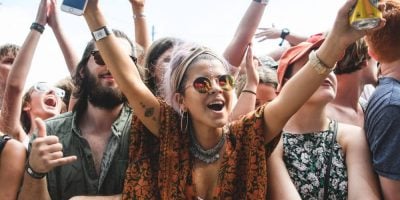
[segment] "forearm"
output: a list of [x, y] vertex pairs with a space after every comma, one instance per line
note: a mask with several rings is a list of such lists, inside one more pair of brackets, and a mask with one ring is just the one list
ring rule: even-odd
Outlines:
[[148, 30], [148, 28], [145, 14], [144, 13], [144, 6], [133, 6], [132, 4], [132, 10], [134, 17], [134, 21], [135, 39], [137, 43], [143, 47], [144, 52], [147, 52], [148, 47], [149, 47], [151, 42]]
[[265, 9], [265, 5], [254, 1], [252, 1], [250, 5], [245, 14], [241, 20], [234, 36], [230, 43], [225, 50], [223, 55], [231, 65], [235, 66], [239, 66], [243, 58], [246, 51], [247, 46], [251, 41], [253, 37], [262, 18]]
[[77, 53], [72, 46], [70, 42], [65, 35], [61, 27], [53, 27], [52, 29], [55, 36], [62, 52], [64, 57], [64, 59], [70, 73], [71, 77], [75, 74], [75, 70], [79, 62], [79, 58]]
[[18, 200], [29, 200], [34, 199], [47, 200], [51, 200], [47, 188], [47, 183], [46, 178], [39, 179], [35, 179], [33, 178], [25, 172], [23, 184], [21, 188], [21, 190], [18, 197]]

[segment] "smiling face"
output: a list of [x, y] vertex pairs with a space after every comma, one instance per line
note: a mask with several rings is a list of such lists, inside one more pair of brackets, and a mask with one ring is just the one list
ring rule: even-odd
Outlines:
[[[229, 74], [220, 60], [215, 58], [213, 59], [199, 59], [193, 63], [191, 65], [188, 69], [184, 85], [184, 89], [180, 105], [181, 108], [188, 111], [194, 124], [201, 124], [210, 127], [216, 128], [223, 127], [228, 121], [228, 116], [232, 106], [232, 100], [233, 90], [224, 89], [224, 83], [218, 80], [219, 76]], [[195, 89], [193, 82], [197, 79], [202, 77], [207, 78], [211, 81], [211, 88], [208, 92], [202, 93]]]

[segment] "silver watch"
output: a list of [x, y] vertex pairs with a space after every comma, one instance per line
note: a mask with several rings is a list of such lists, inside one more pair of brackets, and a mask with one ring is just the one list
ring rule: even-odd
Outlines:
[[98, 41], [106, 37], [112, 33], [108, 28], [109, 27], [104, 26], [100, 28], [95, 31], [92, 32], [92, 35], [95, 41]]

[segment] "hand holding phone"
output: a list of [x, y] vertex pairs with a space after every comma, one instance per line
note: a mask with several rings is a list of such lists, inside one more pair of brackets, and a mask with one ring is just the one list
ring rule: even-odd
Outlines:
[[65, 12], [73, 14], [78, 16], [83, 15], [84, 11], [86, 7], [87, 3], [88, 0], [63, 0], [61, 7], [61, 10]]

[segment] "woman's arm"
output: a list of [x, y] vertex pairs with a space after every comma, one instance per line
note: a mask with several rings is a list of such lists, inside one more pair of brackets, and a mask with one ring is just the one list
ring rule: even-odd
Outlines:
[[345, 151], [346, 163], [348, 175], [348, 200], [357, 199], [381, 199], [381, 195], [377, 177], [372, 167], [372, 163], [369, 149], [364, 130], [360, 127], [340, 124], [339, 128], [340, 132], [341, 138], [340, 136], [339, 142], [342, 144]]
[[[265, 107], [264, 114], [264, 118], [267, 130], [266, 139], [267, 143], [280, 133], [283, 127], [288, 120], [308, 99], [316, 90], [325, 79], [327, 77], [328, 73], [319, 74], [316, 69], [316, 65], [308, 61], [302, 69], [287, 82], [278, 96]], [[348, 22], [349, 12], [348, 12], [356, 2], [356, 0], [347, 0], [338, 12], [334, 25], [331, 32], [327, 37], [321, 46], [316, 52], [318, 62], [323, 63], [324, 68], [333, 68], [337, 60], [341, 58], [348, 45], [365, 35], [366, 31], [358, 31], [352, 28]], [[379, 28], [383, 27], [384, 23], [385, 23], [383, 18]]]
[[300, 200], [301, 198], [290, 177], [284, 162], [283, 159], [283, 143], [281, 138], [279, 142], [269, 158], [267, 162], [268, 178], [268, 199], [274, 200], [275, 199], [279, 200], [282, 199], [288, 199], [293, 200], [298, 199]]
[[[112, 34], [96, 42], [96, 44], [105, 62], [107, 67], [111, 72], [117, 82], [118, 86], [127, 98], [130, 104], [134, 108], [135, 113], [144, 124], [153, 134], [158, 135], [159, 127], [160, 127], [159, 122], [160, 105], [157, 99], [141, 80], [138, 70], [126, 51], [120, 46], [120, 41]], [[106, 21], [98, 5], [98, 0], [89, 1], [85, 11], [84, 16], [91, 32], [98, 30], [98, 29], [107, 25]]]
[[266, 5], [252, 0], [246, 12], [242, 18], [234, 36], [230, 43], [225, 50], [223, 54], [224, 58], [233, 66], [238, 67], [240, 64], [245, 54], [248, 45], [251, 41], [253, 37], [262, 18]]
[[24, 146], [19, 141], [11, 139], [6, 144], [0, 156], [0, 189], [1, 199], [6, 200], [16, 200], [18, 192], [21, 186], [24, 172], [25, 161], [26, 155], [26, 150]]
[[236, 120], [240, 118], [242, 116], [254, 110], [255, 108], [257, 87], [259, 83], [259, 77], [258, 72], [256, 68], [258, 66], [255, 66], [253, 60], [252, 46], [251, 43], [248, 47], [246, 57], [246, 83], [242, 91], [239, 96], [238, 100], [233, 109], [230, 115], [230, 121]]
[[[1, 113], [1, 121], [3, 129], [2, 130], [7, 133], [14, 138], [22, 142], [26, 136], [26, 133], [23, 129], [20, 120], [22, 103], [22, 99], [24, 91], [24, 87], [27, 79], [28, 74], [30, 70], [34, 54], [40, 38], [42, 34], [37, 30], [31, 29], [20, 50], [15, 59], [13, 66], [10, 71], [7, 81], [6, 86]], [[47, 18], [46, 14], [48, 9], [48, 5], [46, 0], [41, 0], [37, 14], [35, 22], [43, 26], [47, 24], [46, 18]]]
[[50, 2], [48, 14], [48, 23], [52, 30], [56, 38], [64, 57], [67, 66], [70, 73], [71, 77], [73, 77], [75, 73], [75, 71], [79, 62], [79, 57], [77, 53], [72, 46], [70, 42], [64, 33], [64, 32], [61, 25], [60, 26], [58, 14], [57, 5], [55, 0], [51, 0]]
[[144, 54], [145, 52], [146, 54], [148, 48], [149, 48], [151, 41], [149, 36], [145, 13], [145, 0], [129, 0], [131, 4], [133, 15], [134, 22], [135, 38], [136, 42], [143, 47]]

